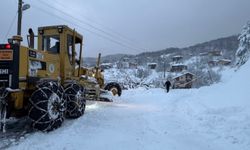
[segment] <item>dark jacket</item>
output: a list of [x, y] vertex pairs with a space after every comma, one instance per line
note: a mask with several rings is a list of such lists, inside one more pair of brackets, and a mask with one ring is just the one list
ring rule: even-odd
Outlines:
[[171, 86], [171, 82], [170, 81], [166, 81], [165, 84], [166, 87], [170, 87]]

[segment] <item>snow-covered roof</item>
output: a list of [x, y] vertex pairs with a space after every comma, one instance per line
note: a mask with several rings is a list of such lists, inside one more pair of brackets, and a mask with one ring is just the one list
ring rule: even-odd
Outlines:
[[203, 52], [198, 55], [202, 56], [208, 55], [208, 52]]
[[178, 64], [173, 64], [172, 66], [176, 67], [181, 66], [187, 66], [187, 65], [180, 63]]
[[147, 63], [147, 65], [157, 65], [157, 63]]
[[231, 60], [229, 59], [220, 59], [219, 61], [231, 62]]
[[183, 58], [183, 56], [179, 55], [175, 55], [177, 56], [173, 56], [172, 58]]
[[217, 56], [221, 56], [222, 55], [222, 51], [220, 50], [215, 50], [207, 52], [211, 55]]
[[159, 57], [163, 58], [166, 58], [170, 56], [172, 54], [164, 54]]
[[100, 65], [112, 65], [112, 63], [103, 63]]

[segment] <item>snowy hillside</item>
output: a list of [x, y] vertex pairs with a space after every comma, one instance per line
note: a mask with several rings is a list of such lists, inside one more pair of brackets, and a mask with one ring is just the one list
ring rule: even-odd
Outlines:
[[[194, 45], [189, 47], [183, 48], [168, 48], [164, 50], [150, 52], [146, 52], [136, 55], [121, 55], [123, 54], [111, 55], [102, 57], [102, 62], [112, 64], [114, 67], [118, 64], [126, 63], [128, 65], [119, 68], [128, 68], [129, 64], [131, 63], [137, 66], [147, 68], [147, 63], [157, 63], [156, 71], [160, 74], [156, 75], [162, 78], [164, 70], [166, 71], [170, 71], [173, 64], [177, 65], [173, 61], [173, 57], [178, 56], [182, 56], [181, 64], [186, 65], [187, 69], [186, 70], [196, 75], [197, 79], [195, 85], [195, 87], [207, 86], [220, 81], [220, 71], [226, 66], [222, 64], [219, 64], [226, 60], [229, 61], [228, 67], [233, 66], [235, 61], [235, 53], [238, 47], [239, 43], [237, 34], [234, 36], [226, 37]], [[84, 66], [96, 66], [96, 59], [93, 57], [91, 62], [90, 59], [84, 59]], [[115, 77], [115, 74], [111, 75], [107, 73], [106, 75], [108, 80], [121, 80], [119, 76], [116, 78], [108, 78], [111, 76]], [[129, 70], [125, 71], [115, 70], [118, 71], [121, 76], [127, 76], [126, 72], [132, 72]], [[158, 80], [154, 86], [158, 87], [159, 83]], [[113, 70], [109, 71], [110, 73], [114, 72]], [[170, 76], [176, 76], [171, 74], [170, 74]], [[126, 81], [123, 78], [122, 81]], [[136, 79], [135, 77], [131, 79]]]
[[93, 103], [87, 107], [85, 115], [79, 119], [67, 121], [61, 128], [49, 133], [41, 133], [39, 132], [26, 134], [19, 139], [8, 139], [13, 143], [8, 149], [18, 150], [27, 149], [43, 149], [50, 150], [61, 149], [74, 150], [79, 149], [96, 150], [100, 149], [117, 150], [137, 149], [142, 150], [157, 150], [170, 149], [181, 150], [185, 149], [190, 150], [217, 150], [221, 149], [234, 150], [250, 150], [250, 100], [249, 89], [250, 83], [248, 80], [250, 73], [250, 62], [247, 62], [237, 73], [233, 70], [229, 70], [223, 73], [222, 83], [211, 86], [198, 89], [184, 90], [172, 90], [167, 94], [164, 89], [148, 89], [142, 88], [124, 91], [123, 95], [112, 103]]

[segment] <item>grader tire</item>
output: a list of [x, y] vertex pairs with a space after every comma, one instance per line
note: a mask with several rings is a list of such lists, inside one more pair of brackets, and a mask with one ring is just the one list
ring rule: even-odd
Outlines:
[[46, 82], [39, 85], [37, 90], [33, 92], [33, 93], [29, 100], [30, 102], [30, 106], [29, 110], [28, 115], [32, 123], [32, 127], [35, 129], [46, 132], [51, 131], [60, 127], [64, 120], [64, 115], [66, 107], [63, 88], [61, 86], [54, 82]]
[[84, 114], [86, 103], [86, 99], [84, 97], [84, 90], [82, 86], [74, 83], [73, 83], [65, 86], [65, 94], [67, 103], [66, 116], [67, 118], [71, 118], [73, 119], [78, 118]]
[[7, 109], [8, 101], [7, 103], [7, 98], [9, 94], [9, 91], [4, 88], [0, 88], [0, 131], [1, 129], [0, 133], [1, 132], [3, 131], [4, 132], [7, 130], [5, 129], [6, 125], [7, 111], [8, 111]]
[[110, 82], [112, 83], [108, 83], [105, 87], [104, 89], [110, 91], [112, 91], [110, 92], [114, 95], [113, 96], [119, 95], [117, 96], [121, 96], [122, 92], [121, 86], [117, 83], [115, 82]]

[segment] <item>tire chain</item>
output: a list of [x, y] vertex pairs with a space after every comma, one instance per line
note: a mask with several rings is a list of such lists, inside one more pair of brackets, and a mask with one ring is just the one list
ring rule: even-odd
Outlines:
[[[82, 107], [81, 104], [82, 104], [84, 104], [84, 106], [85, 108], [86, 103], [86, 102], [87, 101], [83, 100], [83, 103], [80, 103], [80, 104], [79, 106], [78, 99], [76, 102], [77, 95], [75, 94], [81, 94], [79, 95], [81, 99], [80, 100], [85, 99], [84, 98], [84, 90], [82, 86], [75, 83], [70, 83], [72, 84], [68, 84], [64, 86], [66, 87], [65, 90], [67, 102], [67, 106], [68, 104], [67, 108], [69, 108], [68, 106], [74, 107], [73, 109], [71, 108], [72, 109], [67, 109], [66, 111], [67, 117], [71, 117], [75, 118], [80, 117], [75, 113], [79, 113], [78, 109]], [[81, 116], [84, 112], [80, 112], [81, 113], [83, 113], [79, 115]], [[80, 110], [80, 111], [84, 111], [85, 110]], [[82, 108], [82, 109], [86, 109], [84, 108]], [[77, 111], [78, 111], [78, 112], [74, 112]], [[72, 90], [74, 91], [71, 91]], [[67, 93], [68, 92], [70, 93]]]
[[[41, 128], [38, 130], [45, 131], [50, 131], [60, 126], [61, 124], [64, 120], [65, 102], [64, 99], [64, 91], [62, 87], [55, 82], [44, 82], [38, 85], [37, 86], [37, 90], [34, 92], [29, 100], [31, 104], [30, 107], [28, 114], [28, 115], [32, 122], [32, 127], [35, 128]], [[62, 102], [61, 107], [64, 107], [64, 108], [60, 110], [59, 115], [59, 117], [55, 119], [51, 119], [49, 116], [49, 113], [47, 109], [46, 111], [47, 106], [46, 108], [47, 105], [45, 104], [45, 107], [41, 104], [46, 103], [48, 103], [48, 102], [49, 97], [54, 93], [56, 93], [59, 97]], [[32, 100], [35, 94], [39, 94], [46, 99], [41, 99], [38, 101]], [[33, 111], [41, 113], [40, 118], [34, 117], [34, 114], [32, 114]], [[41, 126], [46, 126], [44, 127]]]

